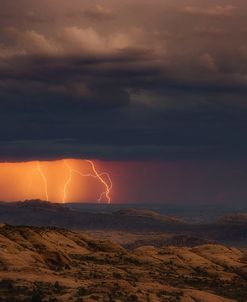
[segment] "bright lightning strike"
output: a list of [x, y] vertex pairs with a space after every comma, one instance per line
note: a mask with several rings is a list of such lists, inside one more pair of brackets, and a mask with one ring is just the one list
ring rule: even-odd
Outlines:
[[43, 181], [44, 185], [45, 193], [46, 197], [46, 201], [49, 201], [48, 191], [48, 187], [47, 180], [45, 176], [45, 175], [42, 170], [39, 162], [37, 162], [37, 169]]
[[109, 205], [111, 203], [110, 192], [112, 187], [112, 183], [110, 177], [108, 173], [104, 173], [108, 178], [110, 181], [110, 187], [107, 183], [102, 177], [103, 175], [98, 173], [93, 162], [89, 160], [86, 161], [91, 165], [92, 169], [95, 174], [95, 175], [105, 187], [106, 189], [106, 191], [102, 193], [98, 201], [101, 202], [103, 196], [105, 195], [105, 196], [107, 200]]
[[[100, 198], [99, 196], [98, 202], [101, 202], [104, 196], [105, 196], [109, 205], [111, 202], [110, 193], [113, 185], [109, 174], [105, 172], [101, 173], [98, 173], [93, 162], [89, 160], [86, 160], [91, 166], [94, 174], [84, 174], [77, 170], [71, 168], [66, 160], [64, 160], [64, 163], [67, 168], [69, 172], [69, 176], [64, 186], [63, 193], [63, 203], [65, 203], [67, 198], [67, 190], [70, 183], [72, 179], [72, 173], [78, 174], [79, 175], [83, 177], [92, 177], [98, 179], [105, 187], [105, 191], [101, 193]], [[107, 183], [103, 177], [106, 177], [109, 183]]]
[[72, 179], [72, 170], [70, 166], [69, 165], [65, 159], [64, 163], [67, 168], [69, 172], [69, 176], [67, 181], [66, 182], [64, 186], [63, 193], [63, 203], [67, 202], [66, 201], [67, 195], [67, 190], [70, 183]]

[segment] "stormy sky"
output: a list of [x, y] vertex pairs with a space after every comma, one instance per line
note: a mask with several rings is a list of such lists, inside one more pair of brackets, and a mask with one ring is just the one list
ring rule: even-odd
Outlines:
[[242, 0], [227, 1], [191, 0], [150, 0], [100, 0], [68, 0], [22, 0], [14, 1], [0, 0], [0, 145], [0, 159], [5, 160], [48, 159], [68, 157], [95, 158], [111, 160], [184, 159], [246, 159], [247, 76], [247, 3]]

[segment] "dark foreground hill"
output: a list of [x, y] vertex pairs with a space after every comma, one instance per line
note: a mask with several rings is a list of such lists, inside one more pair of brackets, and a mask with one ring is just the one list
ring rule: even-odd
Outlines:
[[161, 215], [151, 211], [130, 210], [126, 211], [119, 211], [112, 213], [106, 213], [84, 212], [71, 209], [65, 205], [46, 202], [45, 201], [33, 200], [34, 201], [16, 202], [12, 203], [0, 202], [0, 223], [5, 223], [15, 225], [49, 226], [53, 226], [74, 229], [103, 229], [146, 230], [158, 230], [176, 224], [184, 224], [181, 220]]
[[218, 221], [223, 224], [241, 224], [239, 225], [247, 224], [247, 213], [239, 213], [237, 214], [225, 215], [221, 218]]
[[[93, 232], [99, 231], [106, 232], [114, 231], [117, 232], [142, 233], [142, 237], [137, 238], [138, 242], [126, 243], [126, 247], [133, 248], [143, 245], [150, 244], [154, 245], [158, 247], [163, 245], [194, 246], [199, 244], [217, 242], [232, 245], [238, 247], [247, 247], [247, 220], [242, 218], [246, 216], [238, 216], [233, 219], [232, 217], [223, 219], [218, 222], [210, 224], [190, 224], [173, 217], [164, 216], [152, 211], [131, 209], [127, 209], [113, 212], [86, 212], [70, 208], [65, 205], [51, 203], [40, 201], [29, 201], [25, 202], [8, 203], [0, 202], [0, 223], [15, 225], [46, 226], [51, 226], [76, 230], [89, 230]], [[151, 233], [159, 234], [159, 236], [146, 236]]]
[[129, 302], [144, 301], [155, 302], [163, 301], [200, 302], [210, 302], [247, 301], [247, 259], [244, 253], [234, 248], [229, 248], [219, 245], [204, 245], [192, 248], [180, 247], [172, 247], [156, 248], [149, 246], [145, 246], [129, 251], [120, 246], [109, 241], [96, 240], [81, 232], [75, 232], [54, 228], [21, 227], [4, 226], [0, 228], [0, 292], [1, 302], [14, 301], [22, 302], [35, 301], [65, 302], [70, 301], [81, 302], [102, 301]]

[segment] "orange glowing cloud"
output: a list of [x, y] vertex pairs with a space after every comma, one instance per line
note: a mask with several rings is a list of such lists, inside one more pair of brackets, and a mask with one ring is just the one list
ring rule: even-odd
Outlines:
[[90, 201], [94, 201], [111, 203], [112, 180], [109, 174], [105, 172], [100, 172], [100, 163], [95, 163], [89, 160], [77, 160], [68, 159], [64, 160], [41, 162], [9, 163], [0, 163], [0, 188], [1, 194], [0, 198], [7, 201], [31, 199], [39, 199], [56, 202]]

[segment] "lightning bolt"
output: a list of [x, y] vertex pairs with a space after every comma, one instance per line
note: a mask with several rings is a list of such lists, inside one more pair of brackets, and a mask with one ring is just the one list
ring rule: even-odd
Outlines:
[[[112, 188], [112, 183], [110, 177], [108, 173], [99, 174], [97, 171], [93, 162], [89, 160], [86, 160], [86, 162], [88, 162], [90, 164], [95, 175], [105, 187], [106, 189], [106, 191], [102, 193], [98, 201], [101, 202], [102, 199], [105, 194], [105, 196], [107, 200], [109, 205], [111, 203], [110, 192]], [[102, 177], [103, 175], [107, 175], [107, 176], [110, 181], [110, 187], [107, 183]]]
[[69, 165], [65, 159], [64, 163], [68, 170], [69, 170], [69, 174], [68, 179], [65, 184], [64, 186], [63, 193], [63, 203], [65, 203], [67, 198], [67, 190], [70, 183], [72, 179], [72, 170], [70, 166]]
[[[69, 172], [69, 175], [67, 180], [64, 186], [63, 195], [63, 203], [65, 203], [67, 198], [67, 190], [70, 183], [72, 179], [72, 173], [78, 174], [79, 175], [83, 177], [91, 177], [99, 180], [105, 187], [105, 191], [101, 193], [100, 198], [99, 196], [98, 202], [102, 202], [103, 196], [105, 196], [109, 205], [111, 202], [110, 193], [113, 185], [109, 174], [105, 172], [101, 173], [98, 173], [93, 162], [89, 160], [86, 160], [91, 166], [94, 174], [88, 173], [90, 174], [84, 174], [77, 170], [71, 168], [67, 161], [65, 160], [64, 159], [64, 163], [67, 168]], [[105, 177], [107, 178], [109, 183], [107, 183], [103, 177]]]
[[41, 177], [43, 181], [44, 185], [45, 193], [46, 197], [46, 201], [49, 201], [48, 191], [48, 187], [47, 180], [42, 170], [39, 162], [37, 162], [37, 170]]

